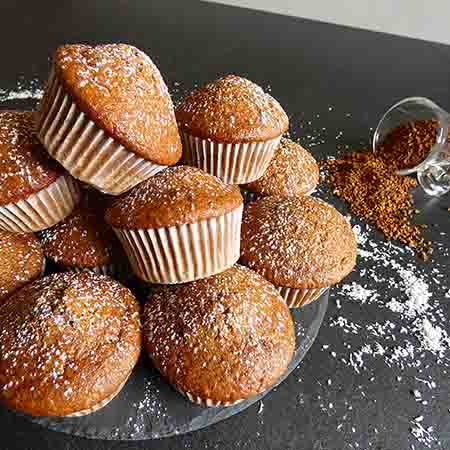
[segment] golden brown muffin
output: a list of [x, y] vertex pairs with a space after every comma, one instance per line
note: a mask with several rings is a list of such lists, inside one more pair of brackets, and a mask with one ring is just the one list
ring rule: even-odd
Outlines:
[[0, 111], [0, 205], [15, 203], [28, 197], [46, 188], [65, 173], [64, 169], [55, 161], [50, 158], [35, 135], [34, 113], [29, 111]]
[[280, 196], [284, 197], [308, 195], [315, 189], [319, 182], [319, 168], [317, 163], [313, 156], [300, 145], [287, 138], [282, 138], [267, 169], [262, 177], [250, 183], [242, 185], [245, 190], [263, 196]]
[[240, 207], [243, 201], [238, 187], [225, 184], [218, 179], [198, 169], [186, 166], [179, 166], [168, 168], [147, 180], [114, 202], [112, 206], [106, 211], [106, 220], [112, 227], [130, 229], [144, 228], [149, 229], [185, 224], [191, 224], [203, 220], [223, 215]]
[[62, 222], [49, 229], [43, 231], [39, 235], [45, 255], [63, 268], [74, 269], [89, 269], [99, 271], [105, 274], [114, 274], [113, 266], [123, 264], [126, 258], [118, 241], [113, 231], [105, 222], [103, 216], [103, 209], [95, 210], [87, 207], [78, 209]]
[[[166, 85], [158, 69], [147, 55], [133, 46], [122, 44], [116, 44], [92, 46], [74, 44], [63, 46], [57, 49], [54, 59], [55, 74], [77, 106], [101, 129], [127, 149], [144, 159], [160, 165], [173, 165], [181, 158], [182, 149], [172, 102]], [[45, 109], [49, 94], [47, 90], [40, 108]]]
[[266, 141], [277, 137], [288, 130], [288, 117], [278, 102], [260, 87], [247, 79], [234, 75], [228, 75], [196, 90], [180, 103], [176, 109], [176, 117], [180, 129], [196, 137], [227, 143]]
[[314, 198], [305, 196], [288, 198], [266, 197], [249, 204], [244, 213], [241, 238], [241, 261], [278, 287], [303, 288], [317, 288], [328, 287], [340, 281], [352, 270], [355, 264], [357, 249], [355, 236], [351, 227], [344, 217], [333, 206]]
[[14, 292], [22, 287], [26, 284], [42, 276], [45, 266], [45, 258], [39, 240], [33, 234], [15, 233], [0, 230], [0, 305]]
[[157, 284], [170, 284], [187, 282], [213, 275], [221, 272], [235, 264], [239, 258], [240, 248], [240, 230], [242, 218], [243, 200], [238, 187], [226, 185], [217, 178], [198, 169], [185, 166], [178, 166], [173, 168], [168, 168], [138, 186], [118, 200], [107, 211], [105, 217], [108, 224], [112, 226], [122, 244], [134, 272], [142, 280]]
[[36, 416], [57, 416], [80, 415], [96, 410], [103, 406], [119, 392], [131, 373], [138, 359], [141, 348], [141, 334], [138, 303], [129, 290], [108, 277], [86, 272], [77, 274], [73, 273], [54, 274], [28, 285], [9, 298], [0, 309], [0, 322], [2, 326], [0, 333], [0, 399], [8, 408]]
[[144, 346], [155, 366], [169, 382], [193, 401], [211, 406], [228, 405], [261, 393], [277, 382], [284, 372], [292, 358], [295, 346], [294, 327], [288, 308], [273, 286], [261, 277], [247, 268], [236, 266], [224, 272], [209, 278], [171, 288], [162, 288], [151, 294], [144, 308]]

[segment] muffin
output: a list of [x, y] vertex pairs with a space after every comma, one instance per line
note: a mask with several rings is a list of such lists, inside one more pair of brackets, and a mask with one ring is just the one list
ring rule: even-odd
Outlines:
[[125, 192], [169, 165], [173, 165], [180, 159], [182, 148], [170, 95], [158, 69], [147, 55], [134, 47], [123, 44], [93, 46], [79, 45], [65, 45], [56, 50], [48, 86], [40, 105], [38, 126], [40, 139], [50, 154], [62, 164], [75, 178], [92, 185], [103, 192], [115, 195]]
[[238, 187], [227, 185], [217, 178], [195, 168], [184, 166], [178, 166], [159, 173], [117, 200], [113, 204], [106, 212], [106, 221], [113, 228], [122, 244], [135, 274], [144, 281], [159, 284], [169, 284], [186, 282], [216, 274], [232, 266], [239, 259], [240, 245], [240, 231], [242, 216], [243, 200]]
[[32, 232], [47, 228], [57, 223], [70, 214], [79, 201], [79, 189], [75, 181], [59, 164], [52, 160], [39, 142], [35, 133], [34, 113], [28, 111], [24, 112], [14, 111], [0, 111], [0, 228], [7, 231], [18, 232]]
[[78, 209], [62, 222], [51, 228], [43, 231], [39, 235], [46, 258], [52, 260], [61, 270], [78, 271], [91, 271], [115, 277], [125, 277], [128, 270], [128, 262], [120, 244], [111, 228], [105, 223], [102, 208], [98, 211], [91, 208], [84, 207]]
[[291, 140], [286, 138], [282, 138], [268, 167], [263, 176], [252, 182], [241, 186], [246, 201], [252, 201], [264, 196], [279, 196], [284, 197], [310, 195], [315, 189], [319, 182], [319, 168], [317, 163], [313, 156], [300, 145]]
[[19, 233], [13, 233], [0, 230], [0, 305], [14, 292], [22, 287], [26, 284], [42, 276], [45, 269], [45, 258], [39, 241], [33, 234]]
[[163, 287], [151, 294], [144, 307], [143, 322], [144, 346], [154, 365], [175, 388], [193, 402], [208, 406], [228, 406], [257, 395], [274, 385], [285, 372], [293, 356], [295, 341], [294, 327], [288, 308], [274, 287], [261, 277], [247, 268], [236, 266], [224, 272], [209, 278], [174, 287]]
[[29, 284], [8, 299], [0, 309], [0, 350], [0, 400], [11, 409], [35, 416], [81, 416], [97, 410], [104, 406], [118, 394], [128, 379], [139, 357], [141, 348], [141, 333], [138, 303], [129, 290], [110, 278], [92, 273], [67, 273], [52, 275]]
[[262, 176], [273, 156], [282, 134], [288, 130], [288, 118], [280, 104], [260, 87], [248, 80], [234, 75], [228, 75], [192, 92], [176, 109], [176, 118], [182, 134], [184, 157], [183, 162], [198, 167], [230, 184], [240, 184], [252, 182]]
[[277, 287], [289, 307], [303, 306], [318, 298], [323, 291], [342, 280], [353, 268], [356, 262], [357, 244], [352, 228], [343, 216], [333, 206], [314, 198], [305, 196], [288, 198], [274, 197], [265, 197], [249, 204], [244, 213], [241, 240], [241, 262], [263, 276]]

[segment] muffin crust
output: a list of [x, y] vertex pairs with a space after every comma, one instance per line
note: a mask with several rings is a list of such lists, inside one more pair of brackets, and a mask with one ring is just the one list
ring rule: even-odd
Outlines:
[[129, 290], [107, 277], [89, 273], [64, 273], [52, 275], [30, 284], [8, 299], [0, 309], [0, 322], [2, 326], [0, 333], [0, 400], [12, 409], [37, 416], [64, 416], [91, 409], [114, 394], [127, 379], [134, 367], [140, 354], [141, 335], [138, 303]]
[[172, 385], [183, 392], [216, 403], [232, 403], [261, 393], [276, 382], [286, 369], [293, 355], [295, 343], [294, 328], [287, 306], [272, 285], [255, 273], [241, 266], [235, 266], [229, 270], [209, 278], [171, 288], [163, 288], [150, 295], [144, 309], [144, 345], [154, 364]]
[[28, 283], [38, 278], [42, 275], [45, 265], [45, 258], [39, 241], [34, 234], [22, 233], [13, 233], [0, 230], [0, 305], [13, 293]]
[[319, 168], [317, 163], [313, 156], [300, 145], [287, 138], [282, 138], [273, 158], [262, 177], [250, 183], [242, 185], [247, 191], [259, 194], [271, 196], [281, 196], [285, 197], [307, 195], [319, 184]]
[[65, 173], [64, 169], [55, 161], [51, 159], [40, 143], [35, 132], [35, 114], [30, 111], [0, 111], [0, 206], [18, 202], [34, 194], [47, 187]]
[[[166, 85], [158, 69], [147, 55], [133, 46], [122, 44], [116, 44], [92, 46], [72, 44], [63, 46], [57, 49], [54, 59], [54, 69], [59, 80], [78, 107], [99, 127], [130, 151], [149, 161], [162, 165], [173, 165], [181, 158], [181, 143], [175, 118], [173, 105]], [[42, 106], [47, 101], [44, 95]]]
[[289, 198], [273, 197], [266, 197], [249, 204], [244, 211], [241, 238], [241, 261], [277, 286], [296, 288], [313, 288], [328, 287], [338, 282], [348, 274], [355, 265], [357, 248], [356, 241], [352, 228], [343, 216], [332, 206], [321, 200], [306, 196]]
[[196, 137], [225, 143], [256, 142], [269, 140], [277, 137], [288, 130], [288, 117], [278, 102], [255, 83], [235, 75], [227, 75], [194, 91], [177, 106], [176, 116], [180, 129]]
[[208, 218], [221, 216], [236, 209], [243, 204], [243, 200], [238, 187], [226, 184], [217, 178], [193, 167], [183, 166], [168, 168], [147, 180], [113, 203], [106, 213], [106, 220], [112, 227], [130, 229], [145, 228], [149, 229], [194, 223]]
[[121, 247], [112, 229], [104, 222], [102, 210], [96, 211], [86, 208], [79, 208], [63, 221], [53, 227], [39, 233], [43, 249], [46, 256], [61, 265], [70, 267], [89, 268], [111, 264], [115, 261], [126, 258], [122, 252]]

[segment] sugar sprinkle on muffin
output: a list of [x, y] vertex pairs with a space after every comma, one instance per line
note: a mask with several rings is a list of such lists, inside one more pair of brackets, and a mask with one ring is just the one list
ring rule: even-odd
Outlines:
[[73, 44], [59, 47], [55, 54], [48, 86], [40, 105], [38, 126], [40, 138], [50, 154], [56, 159], [75, 177], [108, 194], [118, 195], [129, 190], [134, 186], [157, 173], [166, 166], [175, 164], [181, 157], [182, 149], [171, 98], [160, 72], [148, 56], [137, 48], [124, 44], [113, 44], [92, 46]]
[[227, 183], [234, 184], [248, 183], [262, 176], [272, 157], [282, 135], [288, 128], [288, 117], [278, 102], [253, 82], [235, 75], [228, 75], [197, 89], [182, 101], [176, 109], [176, 117], [182, 133], [184, 154], [182, 159], [185, 163], [202, 169], [218, 177]]
[[243, 200], [238, 187], [227, 185], [217, 178], [198, 169], [185, 166], [178, 166], [173, 168], [169, 168], [149, 179], [115, 202], [106, 212], [106, 220], [113, 228], [123, 245], [135, 274], [144, 281], [160, 284], [169, 284], [186, 282], [206, 277], [222, 271], [232, 266], [239, 259], [240, 231], [242, 216]]
[[39, 241], [37, 237], [30, 233], [13, 233], [0, 230], [0, 305], [12, 294], [28, 283], [42, 276], [45, 268], [45, 257]]
[[50, 227], [67, 216], [79, 202], [80, 195], [77, 183], [64, 170], [60, 165], [49, 157], [37, 138], [35, 131], [35, 113], [28, 111], [0, 111], [0, 228], [14, 232], [30, 232], [37, 231]]
[[247, 268], [237, 266], [209, 278], [174, 287], [164, 287], [151, 294], [144, 308], [144, 346], [154, 364], [173, 386], [195, 403], [211, 406], [230, 405], [263, 392], [278, 381], [292, 359], [295, 345], [294, 327], [288, 308], [273, 286], [261, 277]]
[[287, 138], [282, 138], [268, 167], [262, 177], [250, 183], [242, 185], [245, 191], [253, 195], [257, 198], [263, 196], [281, 196], [286, 197], [307, 195], [311, 194], [319, 183], [319, 168], [317, 163], [313, 156], [299, 144]]
[[291, 306], [300, 306], [315, 299], [323, 288], [327, 288], [341, 281], [353, 268], [356, 262], [357, 245], [353, 230], [345, 218], [332, 206], [321, 200], [306, 196], [289, 198], [273, 197], [266, 197], [249, 204], [244, 212], [241, 241], [241, 261], [270, 281], [282, 291], [284, 297], [289, 296]]
[[127, 266], [126, 257], [122, 250], [122, 248], [113, 231], [105, 222], [103, 216], [103, 209], [95, 210], [90, 207], [79, 208], [63, 221], [51, 228], [40, 232], [39, 236], [46, 256], [57, 264], [61, 269], [78, 271], [85, 270], [91, 270], [111, 276], [120, 275], [121, 270]]
[[101, 408], [116, 396], [130, 375], [138, 359], [141, 349], [141, 333], [138, 303], [129, 290], [110, 278], [92, 273], [66, 273], [52, 275], [27, 285], [8, 299], [0, 309], [0, 400], [11, 409], [36, 416], [60, 416], [83, 415]]

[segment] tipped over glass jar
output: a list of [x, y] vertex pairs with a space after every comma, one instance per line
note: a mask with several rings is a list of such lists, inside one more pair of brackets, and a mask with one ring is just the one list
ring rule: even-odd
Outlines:
[[410, 175], [416, 173], [418, 182], [427, 194], [434, 196], [440, 196], [450, 191], [450, 150], [449, 129], [450, 115], [443, 109], [431, 100], [421, 97], [409, 97], [393, 105], [382, 117], [375, 131], [372, 143], [372, 150], [376, 153], [389, 158], [396, 170], [402, 175]]

